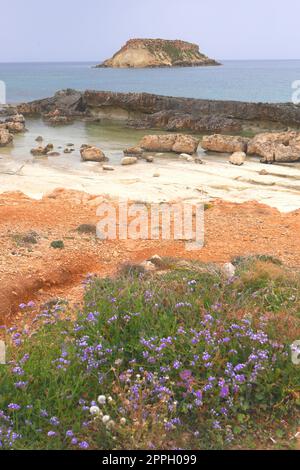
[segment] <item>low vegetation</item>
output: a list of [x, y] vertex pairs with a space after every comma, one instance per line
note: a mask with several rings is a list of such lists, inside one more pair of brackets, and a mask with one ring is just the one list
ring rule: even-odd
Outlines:
[[0, 447], [7, 449], [141, 449], [291, 448], [297, 444], [294, 435], [299, 424], [300, 384], [299, 367], [291, 361], [291, 344], [300, 337], [300, 276], [272, 259], [253, 258], [237, 260], [235, 277], [227, 280], [216, 266], [168, 259], [158, 272], [148, 273], [127, 267], [114, 279], [100, 279], [90, 276], [86, 279], [84, 308], [74, 316], [63, 301], [49, 304], [37, 314], [29, 327], [35, 307], [33, 303], [22, 305], [25, 321], [17, 328], [3, 329], [8, 346], [8, 365], [0, 367]]

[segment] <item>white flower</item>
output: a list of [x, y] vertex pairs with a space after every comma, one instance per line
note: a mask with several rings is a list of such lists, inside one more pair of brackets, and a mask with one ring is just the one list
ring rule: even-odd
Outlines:
[[106, 424], [107, 429], [109, 429], [113, 428], [115, 423], [113, 422], [115, 421], [111, 420]]
[[99, 395], [98, 398], [98, 400], [97, 400], [100, 405], [105, 405], [106, 401], [106, 396], [104, 395]]
[[104, 415], [102, 419], [103, 424], [107, 425], [106, 424], [110, 421], [110, 416], [108, 415]]
[[122, 417], [120, 420], [120, 424], [123, 425], [127, 424], [126, 423], [126, 418]]
[[92, 415], [96, 415], [94, 416], [100, 415], [100, 410], [98, 406], [91, 406], [90, 409], [90, 414]]
[[110, 395], [108, 398], [108, 402], [112, 402], [113, 400], [113, 399]]

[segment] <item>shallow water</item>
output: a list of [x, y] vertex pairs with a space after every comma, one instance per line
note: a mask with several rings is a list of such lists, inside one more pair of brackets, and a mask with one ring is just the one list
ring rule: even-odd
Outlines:
[[[149, 134], [149, 130], [137, 130], [127, 128], [117, 123], [94, 123], [79, 121], [66, 126], [48, 126], [40, 119], [32, 119], [26, 118], [26, 126], [28, 131], [23, 134], [16, 134], [14, 138], [14, 142], [13, 146], [0, 149], [1, 155], [5, 157], [10, 158], [21, 163], [27, 161], [35, 162], [38, 165], [47, 166], [68, 171], [84, 169], [82, 165], [95, 171], [100, 171], [99, 164], [81, 162], [79, 149], [82, 144], [86, 144], [95, 145], [101, 148], [112, 164], [118, 164], [123, 156], [123, 150], [128, 147], [136, 145], [145, 134]], [[39, 145], [35, 139], [41, 135], [44, 139], [42, 145], [49, 143], [54, 144], [54, 151], [60, 152], [60, 156], [46, 157], [33, 157], [30, 152], [31, 149]], [[70, 154], [64, 154], [63, 151], [69, 142], [74, 144], [75, 151]], [[159, 133], [159, 131], [151, 131], [151, 133]], [[170, 156], [169, 154], [168, 158], [177, 158]]]
[[271, 60], [269, 61], [223, 61], [223, 66], [210, 67], [165, 68], [151, 69], [112, 69], [92, 68], [98, 62], [91, 63], [14, 63], [10, 64], [0, 63], [0, 80], [5, 81], [7, 90], [7, 102], [22, 102], [40, 98], [52, 96], [58, 89], [73, 88], [80, 90], [91, 89], [127, 92], [146, 92], [172, 96], [177, 96], [212, 99], [272, 102], [286, 102], [292, 99], [292, 83], [300, 78], [300, 60]]

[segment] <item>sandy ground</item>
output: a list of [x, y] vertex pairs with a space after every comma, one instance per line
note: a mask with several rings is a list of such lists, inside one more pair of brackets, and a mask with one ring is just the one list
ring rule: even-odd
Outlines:
[[[204, 161], [203, 165], [184, 161], [179, 158], [170, 160], [162, 157], [156, 157], [154, 163], [148, 163], [141, 161], [134, 165], [123, 167], [119, 165], [114, 165], [115, 171], [102, 171], [102, 164], [90, 162], [82, 163], [79, 169], [64, 171], [30, 161], [23, 163], [18, 162], [1, 155], [0, 151], [0, 191], [14, 191], [19, 190], [31, 197], [39, 199], [46, 193], [58, 187], [88, 192], [90, 194], [104, 194], [142, 201], [168, 201], [176, 199], [179, 195], [182, 200], [193, 201], [221, 199], [232, 202], [244, 202], [254, 200], [278, 209], [282, 212], [288, 212], [300, 208], [300, 168], [294, 165], [263, 165], [256, 159], [250, 159], [242, 166], [238, 167], [228, 163], [228, 157], [224, 156], [213, 157], [209, 155], [200, 154]], [[263, 168], [270, 174], [264, 175], [260, 174]], [[152, 177], [158, 172], [160, 177]]]
[[[73, 304], [82, 302], [82, 282], [87, 273], [96, 273], [100, 275], [114, 274], [123, 262], [142, 262], [155, 254], [184, 258], [191, 258], [209, 262], [224, 263], [239, 255], [248, 255], [256, 253], [274, 255], [292, 267], [300, 267], [300, 210], [284, 214], [271, 207], [255, 202], [247, 202], [239, 204], [218, 200], [205, 212], [205, 246], [199, 251], [186, 251], [184, 241], [121, 240], [101, 241], [93, 235], [81, 235], [75, 230], [82, 223], [97, 224], [96, 208], [104, 198], [77, 191], [65, 190], [57, 190], [41, 199], [33, 200], [21, 193], [2, 193], [0, 197], [0, 323], [16, 322], [22, 313], [18, 307], [20, 303], [32, 300], [40, 304], [54, 297], [58, 297], [70, 300]], [[16, 236], [33, 231], [37, 234], [37, 243], [26, 245], [18, 243]], [[50, 242], [57, 239], [64, 240], [65, 248], [61, 250], [50, 248]], [[44, 183], [35, 180], [36, 187]], [[102, 189], [100, 184], [98, 192]]]

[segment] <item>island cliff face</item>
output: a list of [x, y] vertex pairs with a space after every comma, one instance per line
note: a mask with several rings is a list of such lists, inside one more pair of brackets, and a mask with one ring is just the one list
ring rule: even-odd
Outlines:
[[128, 68], [176, 67], [193, 66], [221, 65], [214, 60], [209, 58], [200, 52], [198, 45], [179, 40], [149, 39], [131, 39], [111, 58], [96, 66], [97, 67]]

